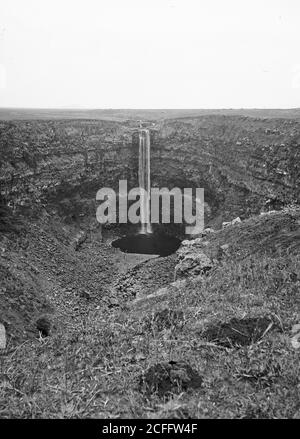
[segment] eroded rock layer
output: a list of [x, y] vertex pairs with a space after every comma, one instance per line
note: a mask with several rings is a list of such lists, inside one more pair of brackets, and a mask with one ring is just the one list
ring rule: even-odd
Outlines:
[[[149, 122], [151, 133], [151, 172], [152, 186], [167, 187], [205, 187], [205, 198], [215, 222], [220, 222], [238, 215], [244, 218], [263, 209], [275, 208], [299, 200], [300, 150], [300, 122], [294, 120], [249, 118], [236, 116], [211, 116]], [[53, 120], [49, 121], [1, 121], [0, 126], [0, 171], [1, 195], [13, 206], [31, 206], [53, 202], [69, 214], [83, 206], [85, 211], [88, 205], [93, 210], [96, 191], [103, 186], [118, 189], [119, 179], [127, 179], [129, 187], [137, 186], [138, 153], [135, 132], [137, 125], [134, 121], [121, 122], [92, 120]]]

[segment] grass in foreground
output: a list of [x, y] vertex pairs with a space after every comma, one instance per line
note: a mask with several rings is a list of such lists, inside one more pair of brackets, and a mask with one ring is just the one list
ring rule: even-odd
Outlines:
[[[300, 258], [293, 256], [271, 258], [256, 255], [237, 262], [224, 262], [208, 277], [179, 282], [170, 288], [170, 293], [134, 306], [129, 303], [122, 308], [102, 309], [92, 309], [80, 322], [62, 329], [49, 338], [26, 342], [5, 355], [1, 355], [0, 414], [1, 418], [70, 418], [105, 417], [250, 418], [300, 418], [300, 405], [299, 352], [291, 344], [291, 328], [300, 321], [299, 314]], [[227, 347], [217, 341], [205, 339], [205, 331], [213, 325], [228, 322], [233, 318], [241, 319], [268, 316], [275, 324], [258, 339], [248, 345]], [[148, 369], [157, 364], [165, 364], [171, 362], [187, 363], [202, 379], [201, 387], [189, 387], [188, 377], [177, 378], [171, 392], [161, 395], [140, 385]], [[158, 315], [166, 308], [181, 311], [174, 314], [174, 319], [157, 319]]]

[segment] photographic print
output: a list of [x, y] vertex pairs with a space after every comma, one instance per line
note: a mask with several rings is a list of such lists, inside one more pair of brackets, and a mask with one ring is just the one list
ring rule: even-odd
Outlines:
[[199, 437], [203, 420], [300, 419], [300, 209], [299, 204], [300, 166], [300, 3], [296, 0], [109, 0], [0, 0], [0, 423], [13, 419], [94, 420], [90, 425], [98, 431], [89, 437], [167, 435]]

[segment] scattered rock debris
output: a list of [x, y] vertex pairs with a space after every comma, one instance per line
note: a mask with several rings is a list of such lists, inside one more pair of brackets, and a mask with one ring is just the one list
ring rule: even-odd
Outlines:
[[233, 226], [242, 222], [240, 218], [241, 217], [238, 217], [236, 218], [231, 221], [227, 222], [223, 222], [222, 225], [222, 229], [223, 229], [229, 226]]
[[187, 390], [190, 388], [195, 389], [201, 387], [204, 379], [189, 365], [183, 362], [170, 361], [156, 364], [152, 366], [140, 377], [139, 386], [141, 391], [149, 395], [155, 393], [156, 393], [161, 397], [176, 393], [177, 394]]

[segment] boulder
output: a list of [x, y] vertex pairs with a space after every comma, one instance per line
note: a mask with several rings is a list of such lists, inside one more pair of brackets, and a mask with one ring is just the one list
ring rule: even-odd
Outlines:
[[231, 226], [231, 222], [222, 222], [222, 229], [227, 228], [225, 227]]
[[202, 237], [197, 237], [199, 238], [196, 238], [192, 240], [186, 240], [182, 241], [181, 246], [181, 248], [187, 246], [189, 247], [192, 246], [202, 243]]
[[175, 280], [179, 278], [191, 276], [197, 276], [201, 274], [205, 274], [208, 271], [213, 267], [213, 263], [209, 257], [204, 253], [200, 251], [189, 252], [181, 261], [180, 259], [179, 263], [175, 267]]
[[208, 234], [215, 233], [215, 230], [212, 228], [207, 228], [205, 229], [204, 229], [202, 233], [203, 233], [204, 236]]
[[241, 217], [238, 217], [233, 220], [231, 222], [232, 225], [238, 224], [242, 222], [243, 221], [239, 218]]
[[84, 231], [80, 231], [75, 237], [73, 240], [72, 245], [75, 251], [77, 251], [85, 240], [87, 239], [87, 233]]
[[226, 256], [230, 255], [230, 250], [229, 252], [230, 245], [226, 243], [226, 244], [221, 245], [220, 247], [221, 253], [222, 251], [222, 256], [224, 255], [228, 255]]
[[231, 221], [227, 222], [223, 222], [222, 225], [222, 229], [226, 228], [226, 227], [235, 225], [240, 223], [243, 221], [239, 218], [241, 217], [238, 217], [236, 218]]
[[198, 276], [204, 274], [211, 269], [214, 264], [212, 259], [217, 259], [213, 255], [207, 254], [209, 250], [209, 241], [205, 241], [204, 238], [195, 238], [197, 239], [183, 241], [180, 247], [177, 252], [178, 262], [175, 268], [174, 278], [175, 282], [178, 278], [184, 278], [190, 276]]

